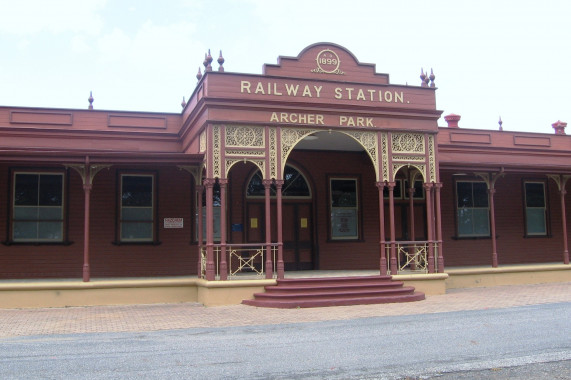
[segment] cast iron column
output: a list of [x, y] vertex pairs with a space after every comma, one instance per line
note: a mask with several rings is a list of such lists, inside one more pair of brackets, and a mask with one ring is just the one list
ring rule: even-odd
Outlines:
[[90, 259], [89, 255], [90, 237], [90, 194], [92, 187], [90, 179], [90, 170], [89, 165], [86, 165], [85, 183], [83, 186], [85, 199], [84, 200], [84, 252], [83, 275], [83, 282], [90, 282], [90, 265], [89, 261]]
[[389, 198], [389, 203], [390, 225], [390, 236], [391, 240], [390, 245], [391, 245], [390, 252], [390, 267], [391, 275], [396, 275], [398, 271], [398, 265], [396, 255], [396, 237], [395, 226], [394, 203], [394, 192], [395, 182], [388, 182]]
[[562, 220], [563, 235], [564, 249], [563, 254], [564, 264], [569, 264], [568, 240], [567, 231], [565, 203], [565, 201], [566, 191], [564, 187], [565, 185], [564, 181], [562, 187], [560, 191], [561, 197]]
[[197, 272], [198, 278], [203, 278], [202, 267], [202, 258], [203, 236], [203, 209], [202, 205], [203, 195], [204, 186], [200, 185], [196, 186], [197, 196], [197, 212], [198, 216], [197, 227], [197, 232], [198, 238], [197, 236], [198, 258], [198, 268]]
[[385, 184], [382, 182], [377, 182], [376, 185], [378, 187], [379, 199], [379, 215], [380, 237], [380, 275], [385, 276], [387, 275], [386, 246], [385, 241], [385, 231], [384, 208], [384, 197], [383, 193]]
[[282, 187], [285, 181], [281, 180], [275, 180], [276, 187], [277, 217], [277, 233], [278, 247], [277, 270], [277, 275], [278, 279], [283, 279], [285, 274], [284, 273], [283, 248], [283, 231], [282, 208]]
[[226, 206], [226, 202], [225, 193], [228, 181], [227, 179], [220, 179], [218, 180], [220, 187], [220, 232], [221, 236], [220, 245], [220, 280], [227, 280], [228, 276], [228, 269], [226, 255], [226, 237], [227, 229]]
[[438, 246], [437, 269], [438, 273], [444, 273], [444, 269], [443, 246], [442, 248], [443, 242], [442, 235], [441, 208], [441, 204], [440, 191], [442, 187], [442, 183], [435, 183], [435, 190], [436, 226], [437, 242]]
[[271, 241], [271, 211], [270, 209], [271, 205], [270, 192], [272, 180], [263, 180], [263, 182], [265, 193], [265, 221], [266, 249], [266, 254], [265, 267], [266, 279], [271, 279], [273, 276], [273, 266], [272, 262]]
[[428, 265], [428, 273], [434, 273], [434, 251], [433, 224], [433, 218], [432, 207], [433, 209], [432, 189], [433, 183], [425, 183], [426, 200], [427, 216], [427, 227], [428, 249], [428, 259], [427, 257]]
[[498, 267], [498, 260], [497, 249], [496, 238], [495, 213], [494, 200], [495, 188], [492, 187], [488, 190], [490, 203], [490, 210], [491, 228], [492, 250], [492, 267]]
[[205, 179], [204, 184], [206, 188], [206, 258], [206, 281], [215, 281], [215, 269], [213, 243], [213, 188], [215, 181], [214, 179]]

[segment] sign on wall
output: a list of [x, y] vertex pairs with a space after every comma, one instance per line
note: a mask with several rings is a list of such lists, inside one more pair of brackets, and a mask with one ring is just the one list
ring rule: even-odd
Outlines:
[[183, 219], [185, 218], [164, 218], [164, 228], [183, 228]]

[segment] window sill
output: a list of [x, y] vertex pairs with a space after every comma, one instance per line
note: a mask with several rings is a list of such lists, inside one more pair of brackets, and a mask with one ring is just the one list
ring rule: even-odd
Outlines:
[[[451, 239], [454, 240], [487, 240], [491, 239], [491, 236], [452, 236]], [[500, 236], [496, 236], [496, 240], [498, 237]]]
[[127, 245], [149, 245], [153, 246], [160, 245], [163, 243], [160, 241], [151, 241], [133, 242], [129, 242], [115, 241], [110, 242], [114, 245], [118, 246]]
[[46, 246], [50, 245], [57, 246], [68, 246], [73, 244], [75, 242], [71, 241], [65, 241], [51, 242], [43, 241], [39, 242], [29, 241], [12, 241], [8, 240], [10, 241], [2, 241], [1, 243], [6, 246], [10, 246], [15, 245], [22, 246], [26, 245], [27, 246], [37, 246], [42, 245]]

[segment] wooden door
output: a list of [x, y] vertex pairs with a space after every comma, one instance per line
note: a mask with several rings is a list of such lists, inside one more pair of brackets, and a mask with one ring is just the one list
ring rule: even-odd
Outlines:
[[299, 270], [309, 270], [314, 269], [313, 256], [313, 231], [312, 210], [311, 203], [283, 203], [283, 220], [284, 266], [286, 271]]

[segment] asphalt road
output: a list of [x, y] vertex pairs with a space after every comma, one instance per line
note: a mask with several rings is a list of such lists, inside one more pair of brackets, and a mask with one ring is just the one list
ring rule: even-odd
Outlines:
[[0, 339], [0, 379], [110, 379], [332, 379], [461, 379], [484, 378], [492, 379], [537, 378], [571, 379], [571, 302], [510, 308], [389, 317], [381, 317], [325, 322], [220, 328], [201, 328], [135, 333], [109, 333], [31, 336]]

